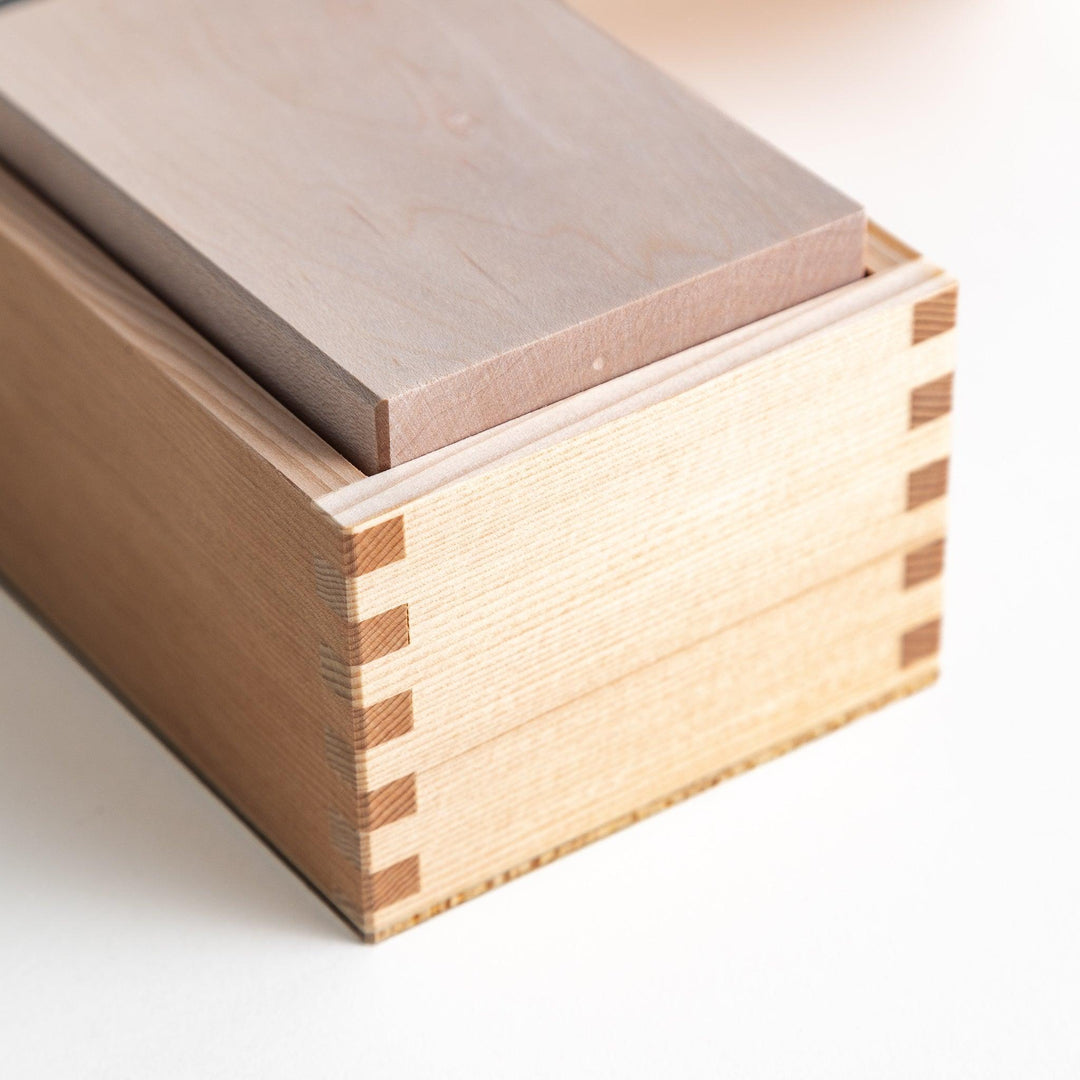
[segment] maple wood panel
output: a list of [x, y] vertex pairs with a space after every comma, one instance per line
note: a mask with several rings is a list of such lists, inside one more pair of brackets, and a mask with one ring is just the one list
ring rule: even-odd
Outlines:
[[388, 0], [343, 4], [280, 0], [52, 0], [11, 5], [0, 11], [0, 153], [317, 431], [368, 473], [400, 463], [854, 280], [863, 273], [864, 214], [857, 205], [552, 0]]

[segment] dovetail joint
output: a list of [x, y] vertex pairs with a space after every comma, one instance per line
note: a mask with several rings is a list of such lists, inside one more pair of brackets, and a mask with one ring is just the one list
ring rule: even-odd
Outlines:
[[953, 372], [917, 387], [911, 392], [909, 425], [913, 429], [934, 420], [951, 412], [953, 399]]
[[356, 790], [359, 779], [359, 772], [356, 748], [353, 742], [328, 726], [324, 732], [324, 749], [326, 760], [333, 772], [339, 776], [351, 789]]
[[361, 909], [366, 913], [373, 913], [394, 903], [419, 892], [421, 887], [419, 856], [414, 855], [377, 872], [363, 875], [361, 882]]
[[352, 609], [349, 582], [333, 565], [317, 555], [314, 559], [314, 568], [317, 596], [340, 618], [351, 621]]
[[362, 705], [362, 666], [406, 647], [410, 642], [409, 607], [404, 604], [366, 619], [357, 619], [353, 580], [405, 557], [405, 535], [402, 515], [344, 536], [341, 568], [316, 555], [314, 562], [316, 593], [333, 613], [346, 621], [345, 657], [324, 642], [319, 649], [320, 673], [330, 692], [350, 704], [346, 733], [329, 726], [324, 731], [324, 752], [329, 767], [354, 793], [355, 816], [351, 821], [335, 807], [329, 809], [329, 834], [332, 845], [360, 873], [358, 895], [343, 903], [357, 920], [420, 891], [420, 862], [417, 854], [376, 872], [369, 872], [369, 848], [365, 835], [417, 813], [417, 777], [412, 773], [373, 790], [360, 790], [362, 753], [406, 734], [413, 728], [413, 692], [405, 691], [369, 705]]
[[412, 691], [405, 691], [384, 700], [358, 709], [353, 713], [358, 749], [367, 750], [412, 732], [414, 719]]
[[362, 680], [361, 668], [364, 664], [379, 659], [403, 648], [410, 643], [408, 605], [402, 605], [389, 611], [362, 621], [356, 625], [349, 644], [351, 654], [347, 659], [340, 656], [325, 642], [319, 646], [320, 672], [329, 689], [338, 696], [350, 701], [356, 701], [360, 695]]
[[946, 495], [948, 487], [949, 459], [946, 457], [933, 462], [908, 474], [906, 510], [910, 511]]
[[405, 534], [403, 517], [399, 516], [347, 535], [345, 547], [345, 569], [347, 577], [358, 577], [405, 558]]
[[319, 646], [320, 673], [324, 682], [332, 693], [351, 703], [360, 695], [361, 681], [359, 668], [342, 658], [325, 643]]
[[355, 633], [350, 636], [351, 664], [357, 666], [379, 659], [403, 648], [410, 643], [409, 605], [401, 605], [388, 611], [361, 621], [355, 624]]
[[350, 622], [354, 621], [355, 605], [353, 594], [353, 582], [361, 576], [405, 558], [405, 538], [403, 518], [399, 516], [357, 532], [344, 535], [341, 562], [336, 566], [321, 556], [315, 556], [313, 562], [317, 596], [338, 616]]
[[958, 300], [958, 287], [954, 285], [945, 289], [933, 296], [914, 304], [912, 331], [912, 344], [917, 344], [954, 328], [956, 324]]
[[907, 553], [904, 563], [903, 588], [909, 589], [941, 576], [944, 570], [945, 548], [945, 539], [939, 539]]
[[354, 823], [350, 822], [341, 812], [332, 806], [328, 811], [329, 823], [329, 833], [331, 844], [354, 868], [362, 870], [360, 835]]
[[372, 832], [384, 826], [416, 813], [417, 803], [416, 774], [410, 774], [375, 790], [361, 793], [358, 800], [358, 827], [360, 832]]
[[941, 639], [941, 618], [935, 618], [910, 630], [902, 636], [900, 646], [900, 662], [902, 668], [906, 668], [918, 662], [933, 656], [939, 652]]

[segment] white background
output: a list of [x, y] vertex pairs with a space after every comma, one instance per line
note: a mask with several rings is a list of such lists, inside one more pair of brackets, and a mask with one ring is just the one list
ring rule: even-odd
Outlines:
[[27, 1077], [689, 1077], [1080, 1077], [1080, 632], [1080, 436], [1076, 294], [1080, 33], [1075, 4], [1016, 0], [839, 0], [706, 3], [702, 0], [579, 0], [582, 9], [865, 203], [877, 220], [961, 276], [962, 308], [943, 682], [928, 691], [377, 947], [364, 948], [308, 889], [4, 594], [0, 592], [0, 1076]]

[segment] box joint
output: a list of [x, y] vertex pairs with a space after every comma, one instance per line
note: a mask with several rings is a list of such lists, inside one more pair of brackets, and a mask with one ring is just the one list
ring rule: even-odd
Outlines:
[[[322, 556], [313, 557], [314, 591], [340, 624], [337, 639], [344, 642], [344, 649], [322, 642], [318, 656], [319, 673], [328, 694], [327, 722], [324, 731], [324, 753], [333, 784], [345, 786], [345, 813], [339, 789], [331, 794], [328, 822], [330, 844], [360, 874], [351, 900], [346, 906], [366, 933], [366, 919], [379, 910], [420, 891], [421, 883], [419, 854], [411, 855], [377, 871], [371, 868], [369, 836], [377, 830], [417, 813], [417, 774], [409, 773], [377, 788], [369, 788], [363, 758], [368, 750], [405, 736], [414, 728], [413, 692], [409, 689], [371, 703], [364, 701], [364, 666], [407, 647], [411, 641], [408, 603], [403, 603], [368, 618], [358, 618], [355, 599], [358, 579], [406, 557], [404, 518], [399, 516], [367, 528], [343, 533], [340, 557], [337, 566]], [[344, 710], [329, 708], [334, 699], [347, 705]]]

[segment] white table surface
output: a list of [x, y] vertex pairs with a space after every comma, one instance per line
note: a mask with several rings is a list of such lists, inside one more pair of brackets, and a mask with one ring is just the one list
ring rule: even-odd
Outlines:
[[745, 0], [578, 0], [578, 6], [865, 203], [879, 221], [962, 277], [962, 307], [943, 681], [936, 687], [372, 949], [358, 945], [332, 912], [5, 594], [0, 593], [0, 1075], [7, 1077], [668, 1077], [1080, 1077], [1080, 432], [1077, 309], [1080, 24], [1075, 3], [1044, 0]]

